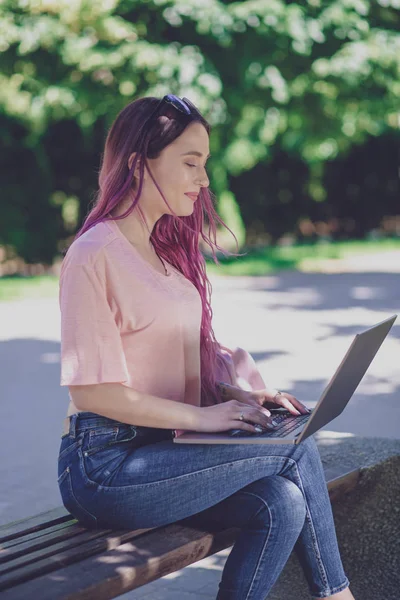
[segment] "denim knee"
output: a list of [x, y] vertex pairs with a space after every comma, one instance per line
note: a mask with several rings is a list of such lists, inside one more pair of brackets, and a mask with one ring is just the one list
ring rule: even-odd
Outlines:
[[315, 436], [311, 435], [301, 442], [297, 447], [298, 450], [303, 450], [301, 451], [319, 455], [319, 450], [316, 441]]
[[253, 517], [252, 521], [267, 523], [270, 525], [275, 521], [277, 525], [300, 532], [304, 525], [306, 514], [306, 503], [302, 492], [297, 485], [290, 480], [280, 476], [269, 476], [254, 482], [241, 491], [258, 497], [261, 505], [259, 510]]

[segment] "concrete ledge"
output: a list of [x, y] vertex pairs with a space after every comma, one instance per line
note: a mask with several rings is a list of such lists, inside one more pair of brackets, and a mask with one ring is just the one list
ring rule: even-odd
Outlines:
[[[350, 581], [350, 588], [356, 600], [400, 600], [400, 440], [391, 440], [379, 438], [359, 438], [355, 436], [322, 431], [315, 435], [324, 465], [344, 464], [350, 468], [363, 465], [357, 486], [352, 490], [331, 501], [340, 551], [345, 571]], [[267, 600], [311, 600], [308, 588], [302, 569], [294, 551], [269, 596]]]

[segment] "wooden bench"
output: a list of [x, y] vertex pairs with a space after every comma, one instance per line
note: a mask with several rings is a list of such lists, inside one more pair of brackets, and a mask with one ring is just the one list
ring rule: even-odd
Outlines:
[[[89, 530], [81, 526], [62, 506], [32, 517], [13, 522], [0, 528], [0, 595], [3, 600], [102, 600], [114, 598], [128, 591], [139, 587], [233, 545], [239, 528], [216, 531], [211, 527], [199, 527], [190, 522], [190, 518], [159, 528], [135, 530], [113, 530], [107, 529]], [[337, 468], [324, 470], [331, 501], [355, 487], [359, 479], [360, 469], [344, 472]]]

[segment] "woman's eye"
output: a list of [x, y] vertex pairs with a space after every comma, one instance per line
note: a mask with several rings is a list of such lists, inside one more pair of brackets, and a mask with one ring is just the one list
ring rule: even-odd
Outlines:
[[[192, 168], [196, 168], [199, 166], [197, 165], [192, 164], [188, 163], [184, 163], [188, 166]], [[206, 171], [207, 172], [206, 166], [204, 166], [204, 168]]]

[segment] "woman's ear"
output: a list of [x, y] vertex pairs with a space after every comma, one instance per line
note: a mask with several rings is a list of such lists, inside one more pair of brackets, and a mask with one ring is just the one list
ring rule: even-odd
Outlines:
[[128, 169], [130, 170], [132, 166], [132, 164], [136, 154], [136, 152], [135, 152], [131, 154], [128, 159]]
[[[135, 167], [134, 178], [139, 179], [141, 159], [139, 157], [139, 159]], [[136, 155], [136, 151], [129, 156], [128, 161], [128, 166], [129, 170], [131, 169], [134, 159]], [[142, 178], [146, 179], [146, 172], [145, 171]]]

